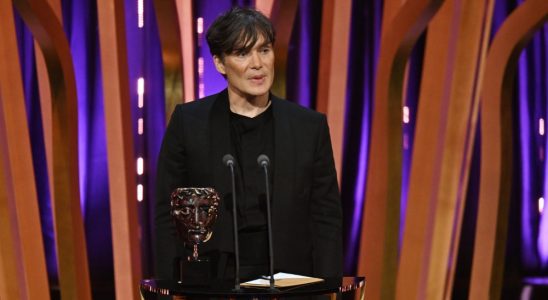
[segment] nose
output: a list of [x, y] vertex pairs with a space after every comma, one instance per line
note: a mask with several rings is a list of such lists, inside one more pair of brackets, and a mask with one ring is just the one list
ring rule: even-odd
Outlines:
[[195, 215], [195, 222], [196, 224], [200, 224], [201, 223], [200, 221], [199, 208], [197, 207], [196, 206], [194, 211]]
[[252, 51], [251, 56], [251, 67], [257, 69], [261, 68], [262, 66], [262, 61], [260, 56], [258, 52], [259, 51]]

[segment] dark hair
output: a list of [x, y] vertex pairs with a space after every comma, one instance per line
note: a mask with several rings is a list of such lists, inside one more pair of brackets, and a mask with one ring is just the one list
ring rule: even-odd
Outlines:
[[275, 40], [275, 31], [272, 24], [268, 18], [255, 9], [235, 7], [219, 16], [212, 24], [209, 28], [206, 34], [206, 38], [212, 55], [215, 55], [223, 59], [224, 55], [232, 53], [235, 51], [241, 51], [245, 52], [250, 51], [257, 41], [261, 36], [265, 39], [265, 43], [269, 43], [274, 44]]

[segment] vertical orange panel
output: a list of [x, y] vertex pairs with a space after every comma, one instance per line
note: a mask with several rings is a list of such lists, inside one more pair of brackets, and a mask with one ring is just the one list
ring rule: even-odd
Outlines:
[[481, 132], [482, 136], [480, 190], [472, 272], [469, 295], [469, 299], [500, 299], [501, 295], [502, 281], [507, 234], [508, 218], [512, 172], [512, 123], [511, 116], [513, 88], [517, 62], [520, 52], [535, 30], [539, 29], [548, 19], [548, 2], [544, 0], [528, 0], [523, 3], [507, 18], [498, 31], [490, 47], [486, 63], [485, 76], [483, 80], [481, 98]]
[[[441, 159], [439, 154], [444, 138], [444, 121], [448, 118], [445, 114], [447, 106], [444, 91], [451, 77], [445, 75], [450, 72], [448, 64], [449, 48], [453, 46], [450, 40], [454, 14], [455, 1], [447, 0], [430, 24], [427, 37], [419, 103], [416, 124], [409, 188], [405, 227], [399, 265], [396, 296], [403, 299], [407, 295], [412, 299], [426, 297], [425, 293], [419, 296], [419, 292], [425, 292], [420, 288], [424, 288], [425, 270], [428, 266], [427, 250], [430, 250], [432, 218], [434, 204], [438, 187], [431, 184], [439, 184], [437, 180], [439, 175]], [[409, 289], [408, 294], [404, 289]]]
[[274, 0], [255, 0], [255, 8], [259, 11], [260, 11], [266, 16], [270, 18], [272, 11], [274, 3]]
[[189, 102], [195, 99], [195, 86], [194, 49], [194, 40], [193, 38], [194, 32], [192, 6], [192, 1], [190, 0], [176, 1], [177, 11], [179, 20], [178, 27], [179, 25], [182, 56], [183, 78], [184, 102]]
[[[480, 9], [483, 10], [482, 25], [481, 32], [478, 32], [478, 28], [468, 26], [471, 22], [463, 19], [463, 25], [465, 26], [464, 35], [478, 35], [478, 40], [470, 45], [470, 49], [466, 49], [467, 45], [460, 47], [461, 54], [464, 68], [467, 72], [460, 72], [462, 79], [460, 84], [454, 84], [454, 87], [461, 88], [466, 92], [463, 94], [457, 94], [459, 98], [470, 99], [472, 101], [469, 113], [469, 118], [466, 123], [469, 127], [462, 149], [463, 153], [460, 177], [451, 180], [459, 181], [459, 186], [455, 196], [458, 207], [455, 212], [454, 229], [447, 262], [447, 273], [444, 299], [452, 299], [452, 294], [460, 239], [466, 198], [467, 193], [474, 142], [474, 138], [477, 126], [480, 102], [480, 85], [481, 87], [484, 72], [493, 14], [494, 8], [494, 0], [487, 0]], [[476, 65], [476, 73], [473, 77], [470, 73], [471, 63]], [[474, 17], [475, 13], [468, 13], [469, 16]], [[472, 3], [476, 4], [474, 0]]]
[[154, 0], [154, 10], [156, 14], [156, 20], [157, 20], [162, 52], [162, 57], [164, 73], [164, 83], [165, 105], [166, 120], [168, 120], [176, 104], [181, 103], [183, 96], [182, 61], [180, 31], [182, 29], [179, 25], [176, 5], [175, 0]]
[[[39, 92], [44, 142], [48, 175], [48, 178], [53, 178], [53, 156], [52, 133], [52, 124], [53, 120], [52, 115], [52, 97], [46, 62], [38, 42], [34, 42], [34, 49], [37, 73]], [[62, 16], [60, 0], [48, 0], [49, 3], [59, 21], [62, 22]], [[52, 181], [49, 179], [51, 197], [49, 198], [54, 202]], [[55, 216], [53, 220], [55, 223]]]
[[338, 178], [340, 184], [342, 157], [342, 149], [344, 125], [344, 118], [346, 98], [346, 85], [348, 61], [350, 25], [351, 17], [351, 1], [343, 1], [325, 0], [323, 4], [322, 29], [320, 51], [320, 63], [319, 68], [317, 110], [327, 114], [330, 130], [336, 168], [338, 172]]
[[276, 31], [276, 42], [274, 46], [275, 56], [275, 69], [276, 75], [273, 82], [272, 91], [277, 96], [284, 98], [286, 97], [286, 75], [288, 51], [290, 39], [298, 6], [298, 0], [275, 0], [272, 9], [270, 17]]
[[110, 199], [116, 293], [117, 299], [139, 299], [138, 285], [141, 275], [141, 254], [138, 234], [137, 203], [135, 173], [135, 159], [133, 151], [133, 145], [128, 75], [127, 54], [123, 0], [103, 0], [98, 2], [98, 12], [100, 47], [102, 71], [107, 144]]
[[458, 244], [457, 235], [460, 213], [458, 202], [464, 200], [469, 169], [470, 155], [476, 127], [478, 100], [474, 97], [477, 74], [481, 72], [482, 59], [480, 45], [488, 37], [490, 12], [483, 1], [466, 0], [462, 1], [447, 1], [429, 25], [416, 129], [405, 228], [398, 272], [397, 299], [441, 299], [448, 290], [450, 250], [453, 243]]
[[411, 49], [431, 18], [437, 10], [443, 1], [439, 0], [408, 0], [397, 13], [388, 27], [383, 28], [375, 88], [376, 88], [373, 116], [371, 144], [369, 159], [367, 188], [362, 226], [361, 246], [358, 269], [359, 274], [363, 274], [368, 277], [368, 286], [365, 296], [374, 299], [392, 299], [395, 295], [395, 289], [398, 255], [399, 207], [401, 188], [401, 154], [402, 150], [401, 141], [401, 116], [402, 90], [405, 66]]
[[30, 141], [27, 122], [21, 73], [13, 12], [11, 1], [0, 1], [0, 66], [0, 123], [0, 276], [0, 298], [7, 299], [35, 299], [42, 298], [49, 299], [49, 292], [43, 243], [41, 237], [41, 228], [32, 158]]
[[[7, 145], [5, 128], [3, 120], [3, 108], [2, 101], [0, 98], [0, 239], [3, 241], [0, 244], [0, 299], [28, 299], [29, 292], [27, 289], [26, 280], [24, 272], [23, 259], [21, 253], [21, 242], [19, 238], [19, 230], [16, 217], [18, 212], [14, 206], [13, 195], [11, 187], [13, 185], [10, 174], [10, 164], [5, 165], [4, 160], [7, 153]], [[43, 278], [42, 281], [46, 281], [43, 292], [48, 292], [45, 264], [42, 273]]]
[[[48, 174], [48, 178], [53, 178], [53, 156], [52, 133], [52, 103], [50, 85], [47, 68], [43, 53], [41, 51], [37, 42], [35, 42], [35, 58], [38, 82], [42, 122], [47, 168]], [[50, 199], [54, 200], [53, 193], [52, 183], [50, 180], [50, 191], [51, 195]]]
[[46, 1], [14, 0], [15, 6], [40, 46], [48, 68], [52, 98], [52, 117], [53, 183], [54, 197], [53, 206], [55, 219], [57, 248], [59, 268], [59, 278], [62, 297], [70, 299], [89, 299], [91, 295], [85, 238], [79, 198], [77, 135], [77, 110], [76, 91], [74, 74], [69, 46], [63, 29], [57, 17]]
[[383, 8], [382, 23], [381, 28], [388, 28], [393, 21], [394, 18], [406, 0], [386, 0], [384, 1], [383, 2]]

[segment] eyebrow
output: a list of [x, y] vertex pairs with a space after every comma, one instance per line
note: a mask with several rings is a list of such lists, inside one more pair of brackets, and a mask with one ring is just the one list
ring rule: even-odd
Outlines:
[[272, 42], [265, 41], [265, 42], [258, 46], [258, 48], [268, 47], [272, 47]]
[[[250, 47], [249, 48], [250, 50], [254, 48], [259, 48], [270, 47], [272, 46], [272, 43], [267, 41], [266, 41], [261, 44], [256, 46]], [[244, 50], [242, 49], [246, 49], [249, 47], [243, 47], [243, 48], [240, 49]]]

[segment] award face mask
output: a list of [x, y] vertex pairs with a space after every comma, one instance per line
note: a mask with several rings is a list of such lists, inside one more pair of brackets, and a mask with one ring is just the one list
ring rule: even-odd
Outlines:
[[188, 245], [192, 245], [194, 248], [193, 258], [198, 258], [197, 245], [207, 241], [211, 238], [213, 226], [217, 217], [220, 198], [217, 192], [212, 188], [178, 188], [171, 194], [171, 214], [174, 220], [180, 238]]

